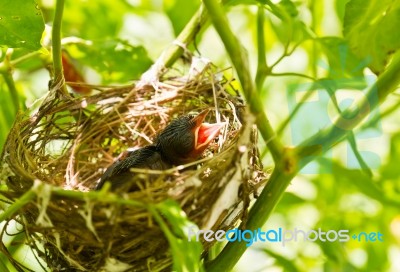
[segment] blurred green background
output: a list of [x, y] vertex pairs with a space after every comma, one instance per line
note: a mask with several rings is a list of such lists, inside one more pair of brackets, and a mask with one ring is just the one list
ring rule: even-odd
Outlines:
[[[377, 111], [371, 112], [366, 122], [355, 131], [355, 142], [344, 141], [306, 167], [292, 182], [264, 229], [335, 230], [346, 229], [351, 235], [363, 232], [379, 232], [383, 234], [383, 241], [357, 241], [351, 238], [348, 242], [311, 242], [307, 241], [289, 242], [284, 246], [278, 243], [257, 243], [247, 250], [237, 265], [234, 271], [400, 271], [400, 126], [398, 109], [400, 94], [397, 89]], [[265, 4], [263, 28], [267, 63], [271, 70], [259, 91], [272, 125], [277, 130], [282, 127], [281, 139], [287, 146], [295, 145], [331, 123], [336, 111], [332, 98], [332, 92], [336, 93], [338, 104], [343, 110], [355, 99], [363, 95], [362, 90], [374, 82], [377, 74], [384, 69], [386, 55], [382, 56], [384, 50], [393, 48], [393, 44], [399, 45], [398, 37], [388, 37], [393, 23], [400, 22], [399, 13], [374, 9], [374, 5], [384, 6], [393, 2], [384, 0], [380, 5], [374, 1], [351, 1], [353, 5], [346, 5], [349, 0], [267, 1], [235, 0], [229, 1], [226, 11], [233, 29], [249, 55], [251, 72], [255, 75], [257, 68], [257, 4]], [[174, 40], [199, 8], [201, 1], [171, 0], [66, 1], [62, 29], [65, 48], [72, 64], [90, 84], [111, 85], [126, 84], [138, 79]], [[20, 108], [34, 107], [47, 92], [50, 76], [47, 68], [51, 60], [50, 52], [19, 48], [11, 51], [1, 47], [0, 62], [4, 62], [9, 54], [12, 65], [12, 74]], [[189, 46], [189, 50], [210, 60], [221, 69], [232, 67], [223, 45], [213, 27], [207, 27], [196, 39], [196, 46]], [[0, 76], [0, 149], [3, 145], [16, 114], [16, 105], [5, 76]], [[40, 271], [33, 256], [25, 246], [11, 250], [25, 265], [36, 271]], [[54, 14], [54, 0], [43, 0], [38, 3], [46, 24], [50, 25]], [[268, 154], [264, 158], [265, 170], [269, 171], [274, 164]], [[369, 20], [373, 22], [366, 29], [352, 24]], [[50, 31], [47, 27], [41, 45], [47, 45]], [[7, 238], [6, 245], [23, 238], [18, 236]], [[0, 257], [7, 268], [0, 266], [0, 270], [12, 269], [3, 256]], [[369, 40], [363, 35], [372, 32], [375, 39]], [[260, 140], [260, 151], [265, 152], [264, 142]], [[373, 12], [381, 13], [382, 18], [377, 18]], [[393, 10], [399, 11], [398, 5], [393, 4]], [[365, 47], [356, 47], [361, 40]], [[376, 48], [384, 48], [375, 54]], [[364, 5], [370, 9], [360, 9]]]

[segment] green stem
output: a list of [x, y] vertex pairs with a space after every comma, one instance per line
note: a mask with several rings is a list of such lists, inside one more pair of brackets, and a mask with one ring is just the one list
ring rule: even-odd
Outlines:
[[[386, 70], [370, 88], [366, 94], [364, 99], [360, 100], [356, 109], [344, 111], [333, 124], [333, 125], [320, 131], [306, 140], [297, 147], [297, 152], [301, 157], [305, 159], [304, 163], [308, 163], [312, 159], [311, 157], [319, 153], [319, 152], [328, 150], [344, 138], [367, 116], [381, 103], [382, 103], [391, 92], [397, 88], [397, 86], [400, 82], [400, 52], [397, 52], [393, 58], [392, 62]], [[349, 120], [342, 116], [357, 116], [357, 117]], [[321, 146], [322, 142], [324, 146], [323, 150], [312, 147]]]
[[[122, 198], [116, 194], [112, 194], [104, 190], [100, 191], [94, 191], [86, 192], [67, 190], [55, 187], [51, 187], [51, 194], [58, 196], [84, 201], [89, 200], [95, 200], [100, 203], [110, 203], [141, 208], [148, 208], [146, 204], [135, 200]], [[45, 184], [42, 184], [28, 191], [20, 197], [1, 214], [0, 215], [0, 222], [10, 218], [21, 209], [35, 198], [42, 190], [42, 186], [50, 186]]]
[[316, 81], [316, 79], [314, 77], [299, 73], [291, 72], [287, 72], [283, 73], [272, 73], [269, 75], [274, 76], [293, 76], [300, 77], [314, 81]]
[[220, 4], [215, 0], [204, 0], [203, 2], [207, 9], [213, 24], [221, 39], [224, 44], [227, 51], [234, 66], [241, 84], [244, 95], [249, 104], [251, 112], [255, 115], [258, 128], [270, 151], [276, 163], [279, 160], [283, 152], [283, 147], [272, 128], [264, 111], [264, 106], [251, 77], [246, 54], [230, 27], [227, 19], [221, 4]]
[[0, 222], [2, 222], [12, 217], [21, 209], [35, 198], [36, 194], [34, 191], [30, 190], [26, 192], [20, 197], [2, 213], [0, 215]]
[[53, 188], [52, 191], [54, 195], [66, 197], [71, 199], [84, 200], [95, 200], [102, 203], [110, 203], [122, 205], [135, 207], [142, 208], [146, 208], [146, 204], [135, 200], [122, 198], [122, 197], [116, 194], [113, 194], [104, 190], [98, 191], [92, 191], [86, 192], [66, 190], [58, 188]]
[[189, 44], [193, 42], [197, 34], [201, 31], [202, 27], [206, 22], [208, 18], [206, 10], [204, 8], [200, 8], [181, 32], [176, 39], [173, 44], [168, 47], [161, 55], [157, 60], [153, 66], [142, 76], [142, 81], [146, 82], [147, 80], [155, 77], [159, 77], [164, 74], [166, 70], [165, 68], [171, 67], [174, 63], [184, 52]]
[[395, 112], [400, 108], [400, 100], [396, 103], [392, 105], [384, 111], [382, 113], [374, 115], [374, 117], [365, 122], [360, 129], [362, 130], [375, 126], [380, 120], [385, 118], [385, 117], [390, 115]]
[[373, 175], [373, 173], [367, 163], [362, 156], [357, 146], [356, 138], [353, 132], [350, 132], [347, 138], [351, 148], [361, 168], [368, 177], [372, 177]]
[[[363, 112], [362, 116], [354, 119], [353, 123], [350, 123], [348, 129], [340, 129], [344, 117], [341, 115], [335, 123], [330, 127], [317, 133], [305, 141], [293, 150], [287, 149], [281, 160], [277, 163], [269, 181], [249, 213], [249, 219], [244, 227], [250, 230], [255, 230], [262, 227], [279, 201], [292, 179], [298, 172], [301, 168], [314, 159], [313, 155], [321, 154], [331, 148], [340, 141], [373, 110], [381, 104], [391, 92], [396, 89], [398, 84], [400, 84], [400, 52], [397, 52], [389, 66], [383, 74], [381, 74], [377, 81], [368, 91], [366, 95], [366, 99], [361, 100], [358, 108], [352, 110], [348, 116], [354, 116], [359, 112]], [[210, 262], [206, 265], [207, 271], [227, 271], [231, 270], [245, 251], [246, 247], [245, 242], [235, 242], [233, 243], [228, 243], [216, 259]], [[358, 111], [364, 107], [369, 107], [370, 111], [366, 112]], [[298, 166], [298, 159], [303, 159], [302, 164]]]
[[[209, 17], [206, 9], [201, 6], [199, 9], [187, 24], [178, 36], [172, 45], [170, 45], [156, 61], [156, 65], [152, 67], [149, 71], [153, 74], [160, 76], [164, 73], [165, 68], [171, 67], [175, 62], [184, 52], [187, 46], [193, 42], [195, 38], [202, 29], [206, 23]], [[223, 0], [220, 2], [224, 5], [228, 5], [233, 0]]]
[[5, 56], [4, 60], [0, 63], [0, 72], [3, 76], [7, 86], [10, 92], [12, 101], [14, 105], [15, 113], [16, 114], [20, 108], [20, 104], [18, 92], [13, 78], [12, 76], [13, 66], [11, 62], [11, 57], [13, 50], [11, 49], [4, 49], [2, 53], [6, 55]]
[[[178, 36], [176, 40], [178, 44], [183, 44], [181, 45], [188, 46], [194, 40], [196, 36], [200, 31], [208, 18], [207, 14], [205, 9], [199, 9], [195, 15], [189, 22]], [[165, 67], [169, 67], [173, 65], [173, 64], [184, 52], [184, 48], [176, 44], [173, 44], [163, 57], [164, 59]]]
[[62, 60], [61, 35], [61, 29], [63, 13], [64, 5], [64, 0], [57, 0], [56, 3], [55, 13], [52, 30], [52, 46], [53, 64], [55, 84], [56, 85], [60, 84], [62, 92], [65, 94], [67, 94], [63, 72]]
[[41, 52], [39, 51], [35, 51], [26, 54], [18, 58], [11, 61], [12, 68], [19, 64], [34, 57], [39, 56], [40, 56]]
[[12, 100], [14, 105], [15, 113], [16, 114], [20, 108], [20, 105], [18, 92], [16, 88], [14, 80], [11, 74], [11, 72], [4, 72], [6, 73], [2, 73], [3, 76], [11, 95]]
[[257, 90], [261, 90], [263, 86], [263, 84], [266, 78], [269, 71], [266, 60], [265, 40], [264, 27], [265, 15], [265, 11], [263, 6], [259, 6], [258, 8], [257, 19], [257, 51], [258, 55], [257, 57], [258, 63], [255, 81]]
[[[269, 217], [282, 196], [293, 177], [294, 177], [295, 173], [286, 174], [285, 172], [280, 170], [278, 166], [273, 172], [266, 186], [250, 211], [249, 215], [249, 219], [244, 227], [249, 230], [255, 230], [262, 227]], [[206, 271], [210, 272], [227, 271], [232, 270], [237, 261], [238, 261], [247, 248], [245, 241], [240, 242], [228, 243], [220, 254], [212, 261], [206, 264]]]

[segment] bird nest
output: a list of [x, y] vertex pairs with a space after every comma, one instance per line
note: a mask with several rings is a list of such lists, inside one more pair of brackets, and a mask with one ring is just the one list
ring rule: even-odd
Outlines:
[[[103, 88], [95, 94], [87, 97], [66, 96], [57, 88], [52, 89], [37, 110], [18, 116], [10, 132], [2, 154], [1, 181], [7, 185], [7, 190], [1, 192], [6, 202], [16, 209], [11, 212], [1, 232], [3, 237], [10, 222], [18, 222], [26, 236], [25, 244], [32, 248], [34, 253], [53, 271], [94, 271], [107, 270], [107, 264], [124, 264], [124, 270], [138, 271], [171, 269], [172, 257], [167, 240], [159, 220], [155, 220], [154, 205], [173, 200], [200, 229], [225, 230], [235, 227], [241, 220], [245, 220], [249, 202], [266, 179], [257, 151], [257, 131], [251, 115], [247, 113], [242, 99], [233, 86], [232, 81], [210, 64], [197, 71], [191, 67], [184, 76], [173, 69], [159, 80], [143, 81], [131, 86]], [[209, 107], [212, 111], [206, 118], [211, 122], [221, 121], [229, 123], [199, 160], [193, 163], [172, 168], [165, 171], [142, 170], [134, 176], [137, 190], [113, 193], [106, 185], [99, 191], [93, 191], [104, 171], [122, 153], [130, 148], [138, 148], [151, 144], [157, 133], [173, 119], [184, 114], [199, 112]], [[1, 249], [18, 269], [22, 269], [23, 265], [14, 259], [3, 244]], [[202, 241], [204, 254], [213, 243]], [[157, 179], [148, 179], [150, 175], [157, 174]], [[159, 217], [164, 219], [167, 215], [161, 212]]]

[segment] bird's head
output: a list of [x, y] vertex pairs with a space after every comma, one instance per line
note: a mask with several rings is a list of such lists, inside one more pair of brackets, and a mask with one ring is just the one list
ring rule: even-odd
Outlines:
[[156, 143], [159, 148], [164, 159], [175, 165], [187, 163], [197, 159], [204, 151], [218, 134], [222, 127], [225, 126], [225, 123], [218, 123], [210, 124], [204, 122], [205, 118], [209, 112], [209, 110], [205, 110], [195, 116], [191, 115], [186, 115], [173, 120], [157, 137]]

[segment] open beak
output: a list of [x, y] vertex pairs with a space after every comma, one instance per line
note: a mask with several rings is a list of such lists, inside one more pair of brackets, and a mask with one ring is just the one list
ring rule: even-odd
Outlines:
[[194, 129], [195, 139], [195, 150], [204, 150], [214, 138], [218, 135], [220, 131], [226, 124], [227, 123], [213, 123], [215, 124], [203, 123], [203, 122], [206, 116], [209, 112], [211, 110], [207, 109], [198, 114], [193, 120], [196, 122], [195, 131]]

